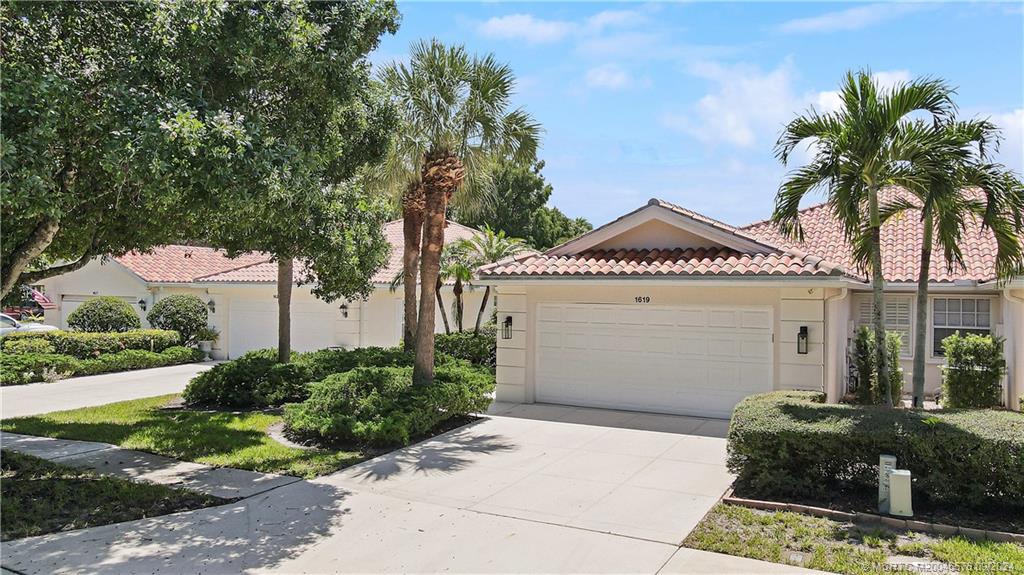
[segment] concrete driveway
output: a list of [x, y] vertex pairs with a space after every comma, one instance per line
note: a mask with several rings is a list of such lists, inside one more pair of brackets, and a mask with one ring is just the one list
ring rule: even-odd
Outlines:
[[726, 423], [722, 421], [540, 405], [496, 406], [492, 416], [428, 441], [313, 481], [300, 481], [224, 506], [83, 530], [5, 542], [3, 567], [22, 573], [586, 573], [710, 574], [811, 573], [803, 569], [682, 548], [677, 546], [731, 482], [724, 465]]
[[106, 404], [114, 402], [181, 392], [194, 376], [213, 367], [214, 363], [208, 362], [71, 378], [54, 383], [39, 383], [17, 386], [7, 386], [0, 388], [0, 414], [3, 419]]

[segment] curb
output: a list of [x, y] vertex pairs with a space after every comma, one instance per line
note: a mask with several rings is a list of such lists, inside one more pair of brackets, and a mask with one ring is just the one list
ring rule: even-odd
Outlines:
[[939, 523], [934, 523], [859, 512], [851, 513], [824, 508], [795, 504], [749, 499], [734, 497], [731, 487], [722, 498], [723, 503], [768, 511], [787, 511], [827, 518], [837, 521], [853, 523], [870, 526], [884, 526], [889, 528], [936, 534], [948, 537], [960, 535], [970, 539], [1024, 544], [1024, 534], [971, 528]]

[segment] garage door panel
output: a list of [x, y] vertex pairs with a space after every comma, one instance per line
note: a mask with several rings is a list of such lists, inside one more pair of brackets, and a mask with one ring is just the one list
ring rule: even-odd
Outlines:
[[538, 323], [538, 360], [536, 368], [536, 397], [541, 401], [610, 408], [727, 417], [736, 403], [748, 394], [771, 390], [772, 384], [771, 308], [732, 308], [689, 306], [622, 306], [579, 304], [540, 304], [537, 316], [548, 320]]

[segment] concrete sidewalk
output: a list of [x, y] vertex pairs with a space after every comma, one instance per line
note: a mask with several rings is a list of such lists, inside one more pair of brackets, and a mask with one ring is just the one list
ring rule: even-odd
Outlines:
[[0, 432], [0, 443], [3, 449], [34, 456], [65, 465], [93, 470], [102, 474], [189, 490], [226, 499], [244, 498], [253, 496], [301, 480], [295, 477], [230, 468], [220, 468], [197, 463], [185, 462], [159, 455], [126, 449], [103, 443], [65, 440]]
[[54, 383], [38, 383], [16, 386], [0, 386], [0, 413], [3, 419], [106, 404], [116, 402], [181, 392], [194, 376], [213, 367], [216, 363], [206, 362], [71, 378]]

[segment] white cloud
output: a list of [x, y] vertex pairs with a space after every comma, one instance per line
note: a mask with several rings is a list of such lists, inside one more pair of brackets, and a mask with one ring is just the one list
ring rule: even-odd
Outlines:
[[564, 38], [574, 31], [577, 25], [572, 22], [564, 21], [539, 19], [529, 14], [512, 14], [499, 17], [492, 17], [478, 26], [477, 31], [482, 35], [493, 38], [524, 40], [531, 43], [541, 43], [558, 41]]
[[883, 90], [890, 90], [898, 84], [910, 82], [912, 76], [908, 70], [893, 70], [891, 71], [884, 71], [872, 73], [872, 78], [877, 85]]
[[1024, 171], [1024, 108], [1018, 108], [1009, 112], [991, 115], [989, 119], [1001, 128], [1003, 139], [999, 151], [999, 159], [1003, 164], [1017, 172], [1019, 177]]
[[594, 32], [600, 32], [606, 28], [639, 25], [646, 21], [646, 15], [634, 10], [607, 10], [598, 13], [587, 18], [586, 23], [588, 29]]
[[920, 4], [904, 3], [878, 3], [831, 12], [812, 17], [795, 19], [785, 22], [779, 26], [779, 30], [786, 33], [813, 33], [857, 30], [922, 9]]
[[585, 75], [586, 82], [589, 86], [601, 88], [618, 89], [624, 88], [633, 83], [630, 75], [626, 70], [615, 64], [607, 64], [589, 69]]

